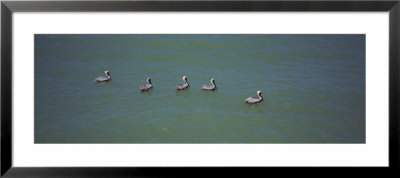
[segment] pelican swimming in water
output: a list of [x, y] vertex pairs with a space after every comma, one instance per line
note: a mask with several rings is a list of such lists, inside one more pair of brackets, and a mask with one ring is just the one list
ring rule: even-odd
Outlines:
[[245, 99], [245, 103], [254, 104], [262, 101], [263, 99], [261, 95], [261, 91], [259, 90], [258, 89], [257, 94], [259, 97], [260, 98], [251, 97], [247, 97], [249, 98]]
[[213, 79], [212, 77], [210, 81], [212, 85], [206, 84], [201, 87], [202, 90], [209, 90], [214, 91], [216, 88], [214, 77]]
[[142, 85], [139, 89], [141, 90], [139, 91], [146, 91], [152, 88], [153, 86], [151, 80], [150, 76], [149, 78], [148, 76], [147, 79], [148, 84], [146, 84]]
[[177, 91], [178, 90], [182, 90], [187, 88], [190, 87], [189, 82], [188, 84], [187, 77], [185, 76], [183, 76], [183, 81], [185, 81], [185, 83], [180, 84], [176, 86]]
[[105, 73], [107, 77], [104, 76], [100, 76], [94, 80], [97, 82], [101, 82], [110, 81], [111, 79], [110, 74], [108, 70], [106, 70]]

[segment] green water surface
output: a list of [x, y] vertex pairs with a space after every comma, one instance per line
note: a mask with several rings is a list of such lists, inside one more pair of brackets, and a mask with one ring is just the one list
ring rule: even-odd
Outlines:
[[[37, 34], [35, 38], [35, 112], [34, 137], [35, 143], [365, 143], [365, 35], [171, 35], [55, 35]], [[256, 90], [262, 90], [264, 101], [255, 105], [244, 104], [244, 99], [250, 96], [256, 96]], [[177, 92], [174, 87], [181, 82], [184, 75], [188, 77], [191, 88]], [[146, 77], [151, 77], [154, 86], [151, 91], [143, 93], [137, 89], [146, 82]], [[217, 91], [200, 91], [201, 85], [208, 84], [211, 77], [215, 78]], [[105, 83], [96, 83], [93, 79], [104, 74], [104, 70], [109, 70], [112, 80]]]

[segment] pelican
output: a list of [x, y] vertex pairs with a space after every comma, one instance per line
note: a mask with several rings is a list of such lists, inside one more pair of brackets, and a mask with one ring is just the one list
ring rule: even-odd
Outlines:
[[185, 81], [185, 83], [180, 84], [176, 86], [177, 91], [178, 90], [182, 90], [187, 88], [190, 87], [189, 82], [188, 84], [187, 77], [185, 76], [183, 76], [183, 81]]
[[110, 81], [111, 79], [110, 74], [108, 70], [107, 71], [106, 69], [105, 74], [107, 77], [103, 76], [100, 76], [94, 80], [97, 82], [101, 82]]
[[148, 76], [147, 79], [146, 79], [148, 83], [149, 84], [145, 84], [143, 85], [139, 88], [140, 90], [141, 91], [146, 91], [152, 88], [153, 86], [151, 80], [150, 76], [149, 78]]
[[216, 88], [214, 77], [213, 79], [212, 77], [210, 81], [212, 85], [206, 84], [201, 87], [202, 90], [209, 90], [214, 91]]
[[251, 97], [247, 97], [249, 98], [245, 99], [245, 103], [254, 104], [262, 101], [263, 99], [261, 95], [261, 91], [259, 90], [258, 89], [257, 94], [259, 97], [260, 98]]

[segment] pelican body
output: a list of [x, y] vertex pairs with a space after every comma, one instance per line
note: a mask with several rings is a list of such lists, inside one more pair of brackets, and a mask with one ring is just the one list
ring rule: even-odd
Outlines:
[[141, 91], [146, 91], [150, 90], [153, 86], [151, 80], [150, 76], [149, 78], [148, 76], [147, 79], [148, 84], [146, 84], [142, 85], [139, 89]]
[[177, 91], [178, 90], [182, 90], [187, 88], [190, 87], [189, 82], [188, 84], [187, 77], [185, 76], [183, 76], [183, 80], [185, 83], [180, 84], [176, 86]]
[[259, 96], [258, 98], [252, 97], [248, 97], [246, 100], [245, 98], [245, 103], [252, 104], [258, 103], [262, 101], [263, 99], [261, 95], [261, 91], [259, 90], [258, 89], [257, 94]]
[[214, 78], [210, 78], [212, 79], [210, 81], [212, 85], [206, 84], [201, 87], [202, 90], [209, 90], [214, 91], [216, 88], [216, 86]]
[[105, 73], [106, 77], [104, 76], [100, 76], [94, 80], [97, 82], [101, 82], [110, 81], [111, 79], [110, 74], [108, 70], [106, 70]]

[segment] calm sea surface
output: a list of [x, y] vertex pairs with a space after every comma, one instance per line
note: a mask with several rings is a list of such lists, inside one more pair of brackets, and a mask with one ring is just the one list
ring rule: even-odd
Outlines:
[[[365, 35], [35, 35], [35, 67], [34, 71], [35, 89], [35, 143], [365, 143]], [[256, 96], [257, 89], [263, 92], [264, 101], [255, 105], [244, 104], [245, 97]], [[200, 91], [201, 85], [210, 83], [210, 77], [216, 78], [217, 91]], [[142, 93], [137, 89], [146, 82], [146, 77], [151, 77], [154, 87], [150, 92]], [[109, 70], [112, 80], [106, 83], [96, 83], [93, 79], [104, 74], [104, 70]], [[191, 87], [183, 91], [175, 91], [175, 85], [182, 83], [183, 75], [187, 76]]]

